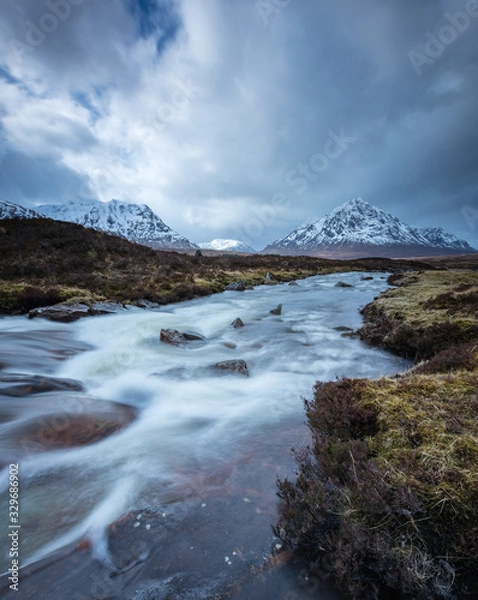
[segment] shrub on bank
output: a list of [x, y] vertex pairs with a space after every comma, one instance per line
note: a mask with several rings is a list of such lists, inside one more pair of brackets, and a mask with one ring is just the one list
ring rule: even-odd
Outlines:
[[320, 565], [325, 554], [340, 587], [354, 598], [373, 600], [387, 587], [421, 599], [466, 597], [478, 574], [478, 443], [476, 373], [462, 372], [455, 375], [411, 375], [399, 379], [387, 378], [376, 381], [343, 379], [336, 382], [316, 384], [313, 401], [306, 402], [307, 421], [313, 436], [312, 446], [297, 454], [299, 469], [297, 481], [279, 481], [279, 495], [285, 504], [274, 532], [291, 546], [306, 554], [312, 565]]
[[475, 598], [478, 575], [478, 324], [475, 293], [478, 283], [478, 273], [460, 272], [397, 273], [391, 280], [399, 288], [384, 293], [363, 311], [366, 323], [359, 333], [367, 341], [422, 362], [406, 374], [378, 380], [348, 379], [316, 385], [313, 399], [306, 403], [307, 421], [312, 434], [312, 445], [297, 454], [298, 470], [296, 481], [278, 481], [278, 493], [283, 502], [281, 515], [274, 532], [309, 562], [312, 575], [320, 576], [325, 559], [338, 585], [354, 599], [374, 600], [398, 593], [415, 600]]

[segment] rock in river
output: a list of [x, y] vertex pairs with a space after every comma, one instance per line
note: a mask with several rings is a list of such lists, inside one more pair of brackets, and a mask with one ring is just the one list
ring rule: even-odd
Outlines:
[[226, 290], [231, 291], [245, 291], [246, 289], [246, 285], [244, 281], [240, 280], [238, 281], [233, 282], [226, 286]]
[[178, 346], [183, 345], [190, 341], [203, 341], [205, 340], [204, 336], [194, 332], [179, 332], [178, 330], [170, 329], [161, 329], [160, 336], [160, 341], [171, 345]]
[[276, 315], [280, 316], [282, 312], [282, 304], [278, 304], [278, 306], [270, 311], [270, 314], [275, 315]]
[[32, 309], [29, 313], [29, 318], [41, 317], [55, 321], [66, 322], [71, 322], [90, 315], [90, 309], [86, 304], [78, 303], [68, 304], [64, 303], [50, 306]]
[[235, 328], [240, 328], [244, 327], [244, 323], [241, 318], [236, 318], [231, 324], [232, 327]]
[[125, 310], [125, 306], [116, 302], [93, 302], [91, 306], [81, 303], [62, 303], [54, 305], [32, 309], [29, 313], [29, 318], [42, 317], [53, 321], [66, 322], [70, 322], [75, 321], [83, 317], [112, 314]]
[[2, 421], [2, 451], [0, 459], [0, 466], [21, 457], [47, 451], [89, 445], [99, 441], [126, 427], [136, 417], [137, 411], [130, 406], [73, 392], [50, 392], [35, 396], [19, 398], [5, 396], [0, 398], [0, 421]]
[[230, 360], [223, 361], [213, 364], [210, 368], [220, 371], [236, 374], [244, 375], [249, 377], [249, 371], [247, 365], [245, 361], [240, 359]]
[[83, 387], [81, 383], [74, 380], [53, 378], [35, 375], [26, 375], [20, 374], [6, 373], [0, 376], [0, 396], [21, 397], [55, 391], [83, 391]]
[[335, 287], [350, 288], [354, 287], [354, 286], [348, 283], [341, 281], [340, 281], [335, 284]]

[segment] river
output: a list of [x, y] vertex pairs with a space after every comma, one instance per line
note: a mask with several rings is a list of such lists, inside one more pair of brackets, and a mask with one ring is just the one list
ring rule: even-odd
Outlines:
[[[218, 555], [222, 559], [220, 570], [232, 570], [235, 562], [248, 566], [269, 551], [274, 541], [270, 527], [277, 517], [276, 478], [294, 474], [294, 464], [289, 448], [308, 444], [308, 431], [304, 423], [303, 397], [311, 397], [314, 381], [341, 377], [378, 377], [406, 369], [408, 362], [342, 334], [338, 327], [358, 328], [361, 324], [359, 309], [388, 287], [383, 273], [371, 273], [372, 279], [365, 280], [362, 272], [311, 277], [294, 285], [261, 286], [241, 293], [232, 291], [153, 310], [130, 308], [120, 313], [63, 324], [23, 317], [0, 318], [0, 363], [4, 365], [3, 373], [45, 374], [82, 381], [86, 391], [75, 396], [93, 398], [98, 402], [114, 401], [133, 407], [138, 415], [125, 429], [89, 446], [27, 453], [16, 460], [11, 439], [16, 433], [3, 409], [0, 430], [0, 446], [11, 449], [7, 459], [19, 464], [21, 543], [21, 566], [43, 561], [83, 539], [97, 564], [112, 569], [116, 559], [108, 541], [111, 531], [110, 524], [121, 516], [154, 507], [155, 518], [174, 521], [178, 538], [169, 532], [167, 540], [169, 559], [167, 572], [150, 566], [161, 559], [150, 553], [136, 577], [100, 594], [80, 588], [84, 598], [163, 598], [159, 593], [148, 596], [142, 582], [163, 581], [180, 573], [194, 570], [207, 572]], [[294, 600], [305, 597], [336, 599], [341, 596], [327, 587], [307, 591], [299, 575], [284, 571], [257, 592], [261, 584], [249, 583], [249, 593], [241, 597]], [[159, 342], [161, 328], [199, 332], [206, 340], [177, 347]], [[216, 374], [208, 366], [229, 359], [245, 359], [251, 376]], [[0, 475], [0, 510], [7, 512], [7, 468]], [[5, 573], [9, 565], [7, 535], [0, 540], [0, 572]], [[188, 515], [208, 514], [207, 528], [187, 528]], [[42, 395], [15, 400], [32, 404], [36, 418], [42, 419]], [[144, 515], [138, 514], [132, 527], [143, 530]], [[246, 326], [236, 329], [230, 323], [240, 317]], [[269, 312], [280, 303], [283, 307], [280, 317]], [[195, 558], [181, 563], [183, 553], [190, 552]], [[52, 591], [36, 598], [56, 598]], [[49, 394], [61, 400], [72, 394]], [[354, 287], [335, 287], [340, 280]]]

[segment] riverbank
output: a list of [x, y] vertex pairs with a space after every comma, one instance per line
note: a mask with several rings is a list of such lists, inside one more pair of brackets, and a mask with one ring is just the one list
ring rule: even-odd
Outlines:
[[[43, 219], [21, 220], [3, 220], [0, 229], [0, 314], [23, 314], [35, 308], [66, 302], [70, 304], [81, 303], [90, 308], [96, 302], [114, 302], [137, 305], [145, 301], [162, 305], [217, 293], [225, 290], [228, 285], [236, 281], [243, 281], [245, 287], [300, 279], [319, 274], [353, 271], [396, 271], [417, 268], [417, 263], [409, 260], [367, 259], [344, 261], [313, 258], [250, 255], [192, 256], [175, 252], [156, 251], [120, 238], [72, 224]], [[423, 262], [419, 268], [428, 266]]]
[[478, 572], [478, 424], [476, 419], [478, 379], [478, 274], [476, 270], [450, 271], [441, 270], [398, 274], [390, 279], [398, 287], [383, 293], [363, 310], [365, 325], [357, 332], [362, 339], [416, 361], [416, 366], [402, 375], [375, 380], [343, 378], [337, 382], [316, 383], [313, 399], [306, 402], [306, 416], [314, 442], [310, 448], [297, 454], [299, 469], [296, 481], [281, 480], [278, 493], [285, 504], [275, 532], [291, 547], [308, 561], [311, 576], [321, 577], [324, 559], [338, 586], [353, 598], [377, 599], [399, 593], [412, 598], [475, 598]]
[[[45, 589], [50, 600], [78, 596], [84, 598], [169, 596], [184, 600], [234, 597], [227, 591], [246, 585], [241, 594], [246, 600], [297, 597], [306, 600], [303, 580], [293, 568], [272, 569], [287, 559], [270, 527], [279, 518], [275, 479], [294, 474], [294, 463], [289, 451], [296, 439], [307, 440], [301, 398], [308, 394], [318, 376], [329, 380], [342, 373], [355, 378], [397, 373], [408, 367], [408, 362], [342, 334], [358, 329], [362, 322], [358, 309], [387, 288], [385, 275], [373, 273], [342, 273], [309, 278], [294, 285], [261, 286], [243, 293], [228, 292], [152, 310], [129, 309], [116, 314], [63, 324], [20, 317], [0, 318], [0, 363], [13, 372], [48, 374], [48, 378], [23, 391], [35, 395], [1, 399], [6, 411], [1, 445], [12, 450], [10, 462], [20, 462], [22, 558], [20, 585], [22, 598], [38, 598], [38, 590]], [[81, 417], [96, 414], [95, 408], [110, 402], [130, 405], [136, 412], [134, 420], [102, 440], [84, 446], [75, 432], [78, 420], [64, 392], [44, 391], [61, 380], [80, 382], [85, 391], [68, 393]], [[160, 330], [194, 331], [205, 338], [176, 346], [160, 342]], [[209, 366], [225, 360], [245, 360], [250, 377], [212, 371]], [[24, 437], [33, 433], [44, 451], [19, 456]], [[324, 583], [320, 589], [323, 597], [336, 600], [342, 597]], [[267, 574], [266, 587], [253, 593], [248, 586], [257, 584]], [[28, 432], [24, 427], [27, 408], [33, 411]], [[1, 488], [0, 504], [8, 503], [6, 488]], [[282, 314], [270, 313], [281, 303]], [[231, 326], [240, 317], [244, 327]]]

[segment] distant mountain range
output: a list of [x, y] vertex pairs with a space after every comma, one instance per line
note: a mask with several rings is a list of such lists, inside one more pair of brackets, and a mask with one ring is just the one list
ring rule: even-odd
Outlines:
[[46, 217], [56, 220], [76, 223], [84, 226], [120, 236], [132, 241], [160, 248], [168, 248], [186, 250], [197, 249], [196, 245], [167, 226], [147, 205], [143, 205], [119, 201], [114, 199], [105, 203], [95, 200], [77, 199], [62, 205], [43, 205], [36, 208], [37, 212]]
[[25, 219], [26, 218], [37, 218], [41, 216], [33, 210], [27, 209], [19, 205], [14, 204], [9, 202], [0, 202], [0, 220], [6, 219], [17, 218]]
[[220, 251], [240, 252], [247, 253], [256, 253], [255, 249], [241, 241], [228, 239], [214, 239], [213, 241], [200, 243], [198, 244], [201, 249]]
[[[356, 198], [340, 206], [318, 221], [305, 223], [285, 237], [272, 243], [262, 250], [261, 254], [308, 255], [341, 258], [348, 258], [372, 256], [389, 257], [405, 257], [477, 252], [468, 243], [440, 228], [412, 228], [393, 216], [371, 205], [360, 198]], [[61, 205], [44, 205], [37, 207], [35, 211], [7, 202], [0, 202], [0, 219], [15, 218], [33, 218], [46, 217], [56, 220], [76, 223], [86, 227], [99, 230], [159, 249], [186, 250], [209, 249], [217, 251], [255, 253], [252, 247], [238, 240], [217, 239], [197, 245], [168, 227], [148, 206], [112, 200], [106, 203], [95, 200], [77, 199]]]
[[395, 217], [371, 205], [360, 198], [356, 198], [340, 206], [324, 217], [312, 223], [307, 223], [296, 229], [287, 236], [268, 245], [261, 253], [268, 254], [331, 256], [344, 258], [374, 256], [389, 257], [426, 256], [443, 254], [476, 252], [467, 242], [440, 228], [415, 229], [405, 224]]
[[185, 250], [197, 249], [199, 247], [167, 226], [148, 206], [112, 200], [106, 203], [95, 200], [77, 199], [61, 205], [40, 205], [35, 211], [7, 202], [0, 202], [0, 219], [11, 218], [31, 218], [46, 217], [55, 220], [76, 223], [86, 227], [99, 230], [128, 239], [128, 240], [158, 248]]

